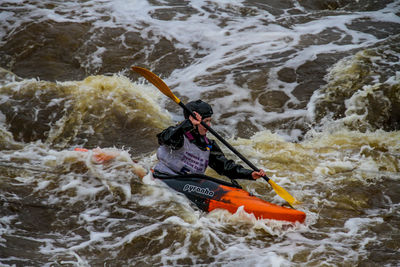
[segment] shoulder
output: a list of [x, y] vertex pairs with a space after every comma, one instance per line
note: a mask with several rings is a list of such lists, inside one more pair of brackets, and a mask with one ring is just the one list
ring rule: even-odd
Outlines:
[[181, 128], [184, 132], [189, 131], [193, 129], [193, 126], [191, 122], [189, 121], [191, 120], [186, 119], [185, 120], [179, 123], [177, 127]]

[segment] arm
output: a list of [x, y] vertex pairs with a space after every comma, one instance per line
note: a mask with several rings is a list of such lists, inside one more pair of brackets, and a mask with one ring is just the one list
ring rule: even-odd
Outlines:
[[188, 119], [175, 126], [171, 126], [161, 132], [161, 133], [157, 134], [158, 142], [161, 145], [165, 145], [170, 147], [175, 150], [180, 148], [183, 146], [184, 140], [183, 134], [188, 131], [193, 130], [193, 125]]
[[241, 179], [256, 180], [266, 175], [263, 169], [261, 169], [258, 171], [254, 171], [247, 169], [240, 165], [235, 163], [233, 160], [228, 160], [223, 153], [215, 141], [212, 141], [212, 147], [210, 155], [210, 159], [209, 166], [219, 173], [219, 174], [224, 175], [232, 179]]
[[232, 160], [228, 160], [215, 141], [212, 141], [212, 148], [210, 154], [209, 166], [215, 170], [218, 174], [224, 175], [232, 179], [243, 179], [252, 180], [254, 179], [252, 175], [253, 171], [245, 168], [241, 165], [237, 164]]

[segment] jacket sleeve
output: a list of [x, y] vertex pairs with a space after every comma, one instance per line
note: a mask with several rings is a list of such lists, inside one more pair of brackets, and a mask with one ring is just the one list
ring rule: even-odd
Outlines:
[[227, 176], [231, 179], [244, 179], [253, 180], [251, 174], [253, 171], [245, 168], [241, 165], [237, 164], [232, 160], [228, 160], [215, 141], [212, 141], [212, 146], [210, 154], [209, 162], [209, 166], [215, 170], [218, 174]]
[[184, 133], [193, 129], [193, 124], [187, 119], [175, 126], [171, 126], [167, 128], [157, 135], [159, 145], [165, 145], [170, 147], [175, 150], [180, 148], [183, 146], [184, 140], [184, 136], [183, 138]]

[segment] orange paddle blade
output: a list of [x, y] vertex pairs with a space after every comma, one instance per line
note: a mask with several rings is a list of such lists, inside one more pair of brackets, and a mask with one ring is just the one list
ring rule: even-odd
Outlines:
[[167, 96], [171, 99], [176, 103], [178, 104], [181, 102], [180, 99], [175, 96], [170, 89], [164, 82], [164, 81], [151, 71], [141, 67], [133, 66], [132, 65], [132, 70], [140, 74], [141, 75], [159, 89], [163, 94]]

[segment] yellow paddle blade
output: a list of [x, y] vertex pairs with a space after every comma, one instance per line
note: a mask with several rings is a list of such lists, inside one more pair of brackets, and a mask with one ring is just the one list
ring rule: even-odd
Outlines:
[[300, 202], [292, 196], [284, 189], [278, 185], [273, 181], [270, 179], [269, 178], [268, 182], [272, 187], [277, 194], [282, 198], [289, 203], [289, 205], [293, 207], [293, 205], [299, 204], [302, 202]]
[[167, 96], [174, 101], [174, 102], [178, 104], [181, 102], [180, 99], [175, 96], [170, 89], [164, 82], [164, 81], [151, 71], [141, 67], [133, 66], [132, 65], [131, 69], [141, 75], [147, 80], [160, 90], [163, 94]]

